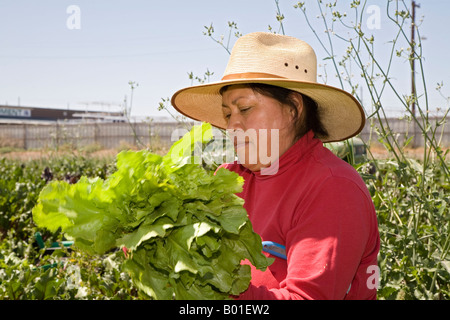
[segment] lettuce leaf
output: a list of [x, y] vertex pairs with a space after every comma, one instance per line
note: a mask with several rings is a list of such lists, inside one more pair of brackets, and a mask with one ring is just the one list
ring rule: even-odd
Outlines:
[[156, 155], [146, 150], [136, 151], [123, 151], [116, 156], [117, 170], [106, 179], [82, 177], [75, 185], [60, 180], [49, 183], [42, 191], [32, 212], [35, 223], [54, 232], [60, 228], [68, 236], [74, 239], [74, 246], [91, 254], [103, 254], [109, 251], [125, 247], [128, 253], [122, 267], [127, 271], [142, 294], [153, 299], [226, 299], [247, 290], [251, 277], [250, 266], [241, 264], [246, 259], [258, 269], [264, 270], [273, 262], [262, 253], [261, 237], [254, 233], [241, 199], [235, 194], [242, 191], [243, 179], [237, 174], [222, 168], [215, 173], [204, 169], [200, 164], [199, 151], [212, 137], [210, 124], [204, 123], [194, 128], [173, 145], [165, 156]]

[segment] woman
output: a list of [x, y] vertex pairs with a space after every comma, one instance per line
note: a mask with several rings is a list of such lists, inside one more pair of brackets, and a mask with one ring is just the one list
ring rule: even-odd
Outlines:
[[316, 82], [316, 56], [311, 47], [302, 41], [292, 37], [261, 32], [256, 32], [239, 38], [232, 51], [224, 76], [221, 81], [180, 90], [172, 97], [172, 104], [180, 112], [194, 119], [208, 122], [220, 128], [226, 128], [234, 142], [239, 161], [221, 166], [240, 174], [245, 180], [243, 192], [239, 194], [245, 201], [245, 206], [254, 229], [264, 241], [272, 241], [285, 247], [286, 259], [276, 257], [274, 262], [265, 272], [252, 268], [252, 278], [249, 288], [237, 298], [248, 299], [376, 299], [377, 256], [379, 251], [379, 238], [376, 215], [370, 195], [363, 181], [355, 170], [324, 147], [322, 142], [341, 141], [356, 135], [362, 130], [365, 120], [362, 107], [349, 93]]

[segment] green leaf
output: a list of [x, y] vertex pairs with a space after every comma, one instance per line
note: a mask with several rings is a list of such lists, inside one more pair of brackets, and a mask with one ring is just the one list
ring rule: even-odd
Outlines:
[[127, 249], [134, 250], [144, 241], [148, 240], [155, 237], [163, 237], [166, 233], [165, 227], [169, 227], [167, 225], [157, 224], [156, 225], [152, 224], [143, 224], [134, 232], [125, 234], [124, 236], [116, 240], [116, 245], [119, 247], [126, 247]]
[[77, 183], [72, 185], [62, 182], [51, 183], [42, 191], [33, 212], [36, 224], [55, 232], [59, 228], [75, 240], [76, 247], [89, 253], [103, 254], [111, 249], [125, 247], [128, 255], [122, 266], [130, 275], [134, 283], [143, 295], [156, 299], [226, 299], [232, 294], [237, 294], [247, 289], [250, 279], [250, 268], [241, 265], [242, 260], [248, 260], [258, 268], [265, 269], [271, 262], [262, 252], [261, 238], [253, 231], [241, 198], [234, 194], [242, 191], [243, 179], [236, 173], [221, 168], [215, 172], [207, 171], [199, 164], [196, 152], [212, 138], [211, 124], [196, 126], [173, 146], [163, 158], [146, 150], [136, 151], [123, 151], [117, 155], [116, 171], [105, 180], [82, 177]]
[[168, 153], [163, 158], [164, 164], [170, 166], [172, 171], [186, 164], [200, 164], [201, 162], [200, 157], [202, 146], [211, 140], [213, 136], [212, 131], [212, 126], [207, 123], [202, 123], [204, 124], [194, 126], [189, 133], [185, 134], [181, 139], [174, 143]]

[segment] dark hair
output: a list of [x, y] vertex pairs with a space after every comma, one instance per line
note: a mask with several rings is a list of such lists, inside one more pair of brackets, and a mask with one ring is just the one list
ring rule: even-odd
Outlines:
[[[285, 88], [271, 85], [258, 83], [250, 83], [245, 85], [253, 90], [253, 91], [272, 98], [289, 107], [293, 110], [294, 114], [295, 129], [296, 131], [295, 140], [299, 139], [309, 131], [312, 130], [317, 137], [325, 138], [329, 135], [321, 123], [317, 104], [314, 100], [307, 96], [299, 93], [303, 99], [303, 112], [299, 115], [297, 107], [293, 99], [293, 93], [296, 92]], [[220, 89], [220, 94], [222, 94], [231, 86], [225, 86]]]

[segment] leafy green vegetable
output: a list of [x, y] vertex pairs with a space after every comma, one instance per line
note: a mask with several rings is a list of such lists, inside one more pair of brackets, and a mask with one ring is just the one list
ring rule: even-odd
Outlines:
[[262, 254], [261, 238], [253, 230], [243, 205], [243, 200], [234, 194], [242, 190], [243, 178], [235, 173], [222, 168], [215, 173], [207, 171], [199, 164], [198, 152], [212, 137], [210, 124], [202, 123], [175, 143], [164, 157], [145, 151], [123, 151], [117, 155], [117, 170], [106, 179], [81, 177], [75, 185], [62, 181], [53, 181], [43, 189], [32, 212], [35, 223], [54, 232], [60, 228], [68, 236], [75, 240], [75, 246], [88, 253], [101, 255], [113, 249], [124, 248], [128, 255], [122, 266], [130, 275], [136, 287], [148, 296], [155, 299], [224, 299], [242, 292], [248, 287], [250, 279], [250, 266], [241, 264], [242, 260], [247, 259], [257, 268], [263, 270], [273, 261]]

